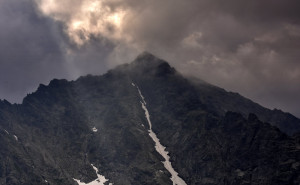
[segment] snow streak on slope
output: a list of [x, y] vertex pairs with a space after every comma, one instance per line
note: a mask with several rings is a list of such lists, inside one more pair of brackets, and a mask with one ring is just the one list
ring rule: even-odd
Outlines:
[[[97, 179], [96, 179], [93, 181], [89, 183], [85, 183], [80, 181], [81, 180], [74, 179], [78, 184], [79, 185], [104, 185], [106, 181], [107, 183], [108, 179], [107, 179], [102, 175], [98, 174], [98, 169], [92, 164], [91, 164], [97, 175]], [[112, 183], [109, 183], [109, 185], [112, 185]]]
[[93, 132], [97, 132], [99, 130], [94, 126], [92, 129]]
[[156, 135], [152, 130], [152, 124], [150, 119], [150, 115], [148, 109], [147, 109], [145, 100], [140, 90], [136, 85], [132, 83], [133, 86], [137, 87], [137, 89], [142, 100], [141, 102], [143, 110], [145, 111], [145, 115], [149, 125], [149, 134], [152, 139], [155, 143], [155, 148], [160, 155], [166, 160], [161, 163], [163, 163], [165, 168], [169, 171], [172, 176], [171, 175], [171, 179], [173, 183], [173, 185], [186, 185], [185, 181], [178, 176], [178, 174], [173, 168], [170, 161], [169, 162], [170, 157], [168, 156], [168, 152], [164, 149], [167, 148], [163, 146], [159, 141], [159, 140]]

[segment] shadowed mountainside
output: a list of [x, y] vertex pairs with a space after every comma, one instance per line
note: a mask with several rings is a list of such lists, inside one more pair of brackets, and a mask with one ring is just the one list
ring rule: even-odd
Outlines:
[[121, 65], [101, 76], [95, 76], [89, 75], [70, 82], [63, 80], [52, 80], [48, 86], [40, 85], [37, 91], [25, 97], [21, 105], [12, 105], [5, 100], [0, 102], [0, 184], [14, 185], [57, 184], [77, 184], [74, 179], [78, 179], [84, 182], [89, 182], [97, 178], [91, 164], [99, 168], [99, 173], [108, 179], [107, 183], [120, 184], [172, 184], [169, 173], [161, 162], [164, 160], [155, 149], [155, 144], [149, 136], [149, 126], [142, 107], [140, 94], [132, 83], [139, 87], [146, 101], [152, 123], [152, 129], [168, 152], [173, 166], [185, 182], [190, 185], [207, 184], [300, 184], [300, 145], [298, 135], [288, 136], [300, 130], [300, 120], [291, 115], [277, 110], [269, 110], [237, 94], [227, 92], [217, 87], [201, 82], [196, 82], [186, 79], [166, 62], [148, 53], [142, 53], [133, 63]]

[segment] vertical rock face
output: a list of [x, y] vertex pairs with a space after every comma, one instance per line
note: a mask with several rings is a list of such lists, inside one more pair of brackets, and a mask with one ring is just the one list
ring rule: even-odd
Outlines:
[[[18, 105], [4, 101], [0, 101], [0, 184], [15, 185], [59, 184], [68, 185], [100, 183], [99, 177], [105, 177], [105, 184], [123, 185], [138, 184], [179, 184], [183, 182], [189, 185], [208, 184], [300, 184], [300, 146], [298, 134], [290, 135], [300, 131], [300, 119], [277, 110], [268, 110], [237, 94], [227, 92], [219, 88], [203, 82], [197, 82], [184, 78], [166, 62], [148, 53], [143, 53], [132, 63], [119, 66], [101, 76], [86, 76], [71, 82], [64, 80], [52, 80], [48, 86], [40, 85], [36, 92], [25, 97], [22, 104]], [[164, 152], [168, 151], [169, 159], [157, 151], [155, 140], [149, 136], [149, 130], [154, 133], [160, 145], [165, 147]], [[175, 173], [170, 169], [174, 170], [182, 181], [174, 181]], [[151, 129], [145, 111], [151, 116]], [[168, 160], [172, 168], [165, 168]], [[135, 86], [140, 89], [141, 95]]]

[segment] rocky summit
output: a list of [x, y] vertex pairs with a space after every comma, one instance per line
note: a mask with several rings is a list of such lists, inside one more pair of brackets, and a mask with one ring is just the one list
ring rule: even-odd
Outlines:
[[220, 88], [199, 80], [185, 78], [165, 61], [145, 52], [137, 57], [132, 63], [121, 65], [100, 76], [88, 75], [72, 81], [54, 79], [47, 85], [40, 85], [36, 92], [26, 96], [21, 104], [11, 104], [5, 100], [0, 102], [0, 185], [104, 185], [223, 185], [300, 185], [300, 120], [292, 115], [278, 110], [269, 110], [236, 93], [228, 92]]

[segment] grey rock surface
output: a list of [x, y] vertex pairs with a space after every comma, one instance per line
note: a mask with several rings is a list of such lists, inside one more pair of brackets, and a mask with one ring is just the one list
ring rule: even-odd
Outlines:
[[228, 92], [204, 82], [197, 82], [185, 78], [166, 62], [148, 53], [142, 53], [133, 63], [121, 65], [101, 76], [89, 75], [70, 82], [63, 80], [52, 80], [48, 86], [40, 85], [37, 91], [25, 97], [22, 104], [11, 104], [5, 100], [0, 102], [0, 184], [15, 185], [61, 184], [68, 185], [76, 185], [74, 178], [87, 183], [95, 180], [97, 176], [91, 165], [98, 167], [100, 174], [105, 176], [113, 185], [158, 184], [172, 184], [169, 173], [162, 164], [163, 159], [154, 148], [154, 143], [147, 132], [149, 128], [137, 89], [131, 85], [136, 84], [144, 95], [153, 125], [153, 130], [170, 155], [173, 167], [189, 185], [204, 184], [271, 184], [300, 184], [300, 141], [299, 143], [300, 120], [290, 114], [277, 110], [269, 110], [237, 94]]

